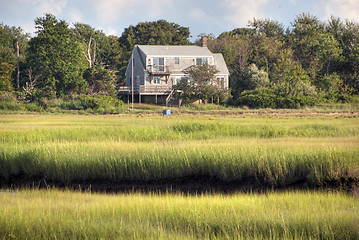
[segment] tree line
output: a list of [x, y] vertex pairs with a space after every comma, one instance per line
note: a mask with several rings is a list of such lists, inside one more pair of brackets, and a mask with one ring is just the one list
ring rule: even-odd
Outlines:
[[[328, 21], [322, 22], [315, 16], [308, 14], [301, 14], [296, 17], [289, 27], [285, 28], [283, 24], [269, 19], [254, 19], [250, 21], [247, 28], [239, 28], [222, 34], [217, 38], [210, 34], [201, 34], [208, 37], [208, 48], [213, 52], [222, 53], [230, 72], [230, 86], [232, 98], [227, 102], [234, 105], [246, 105], [250, 107], [298, 107], [312, 104], [322, 101], [344, 102], [353, 100], [359, 91], [359, 23], [332, 17]], [[199, 40], [192, 44], [189, 40], [190, 34], [189, 28], [162, 20], [151, 22], [142, 22], [126, 28], [120, 37], [110, 36], [83, 23], [76, 23], [72, 26], [50, 14], [35, 19], [36, 34], [32, 37], [20, 28], [0, 24], [0, 91], [14, 93], [18, 99], [29, 102], [40, 101], [44, 99], [65, 98], [82, 95], [104, 95], [117, 97], [116, 88], [125, 84], [125, 71], [133, 48], [136, 44], [163, 45], [184, 45], [199, 44]]]
[[261, 20], [255, 19], [249, 22], [249, 27], [236, 29], [232, 31], [223, 33], [217, 38], [212, 38], [209, 42], [209, 48], [215, 52], [222, 52], [231, 73], [230, 84], [232, 91], [232, 103], [238, 105], [247, 105], [251, 107], [294, 107], [314, 104], [323, 101], [345, 102], [350, 101], [358, 94], [359, 86], [359, 24], [352, 21], [331, 17], [328, 21], [322, 22], [315, 16], [308, 14], [302, 14], [297, 16], [289, 28], [285, 28], [281, 23], [268, 19]]

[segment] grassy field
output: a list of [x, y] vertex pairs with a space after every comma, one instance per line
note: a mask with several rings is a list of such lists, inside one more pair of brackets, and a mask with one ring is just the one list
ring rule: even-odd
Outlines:
[[[0, 238], [9, 239], [178, 239], [359, 239], [358, 185], [359, 173], [359, 117], [354, 114], [329, 114], [230, 115], [174, 115], [169, 120], [159, 115], [75, 115], [3, 114], [0, 118], [0, 185]], [[75, 188], [86, 191], [69, 191]], [[98, 190], [108, 193], [94, 193]], [[131, 190], [151, 190], [144, 192]], [[110, 192], [125, 191], [115, 194]]]
[[37, 115], [2, 115], [0, 126], [0, 178], [3, 184], [11, 185], [18, 179], [33, 179], [65, 185], [72, 183], [79, 184], [95, 184], [99, 182], [123, 182], [136, 181], [141, 183], [155, 181], [177, 181], [181, 179], [201, 177], [236, 184], [248, 179], [256, 185], [264, 185], [268, 187], [284, 187], [300, 183], [308, 187], [321, 186], [329, 181], [357, 181], [359, 174], [359, 122], [357, 117], [231, 117], [179, 116], [168, 119], [160, 117], [105, 116]]
[[0, 236], [4, 239], [359, 239], [359, 198], [338, 193], [292, 192], [258, 194], [214, 195], [200, 195], [190, 196], [179, 194], [138, 194], [140, 193], [110, 195], [51, 190], [21, 190], [23, 191], [0, 192]]

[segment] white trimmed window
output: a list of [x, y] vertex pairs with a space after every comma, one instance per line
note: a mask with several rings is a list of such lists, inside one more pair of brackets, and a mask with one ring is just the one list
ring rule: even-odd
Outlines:
[[164, 70], [164, 58], [153, 58], [153, 72], [163, 72]]
[[224, 77], [217, 77], [217, 85], [221, 87], [222, 88], [224, 88]]
[[208, 63], [208, 58], [196, 58], [196, 65], [200, 65]]
[[175, 59], [175, 63], [176, 65], [180, 64], [180, 58], [176, 57]]

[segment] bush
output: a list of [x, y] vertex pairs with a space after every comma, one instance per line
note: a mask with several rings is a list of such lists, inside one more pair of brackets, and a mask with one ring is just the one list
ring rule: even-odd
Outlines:
[[100, 95], [84, 95], [78, 96], [72, 99], [48, 99], [44, 98], [37, 102], [25, 103], [27, 102], [19, 101], [14, 93], [6, 92], [0, 92], [0, 110], [19, 111], [39, 112], [43, 111], [56, 112], [60, 112], [63, 110], [70, 110], [85, 111], [89, 113], [102, 114], [114, 114], [124, 112], [125, 108], [125, 104], [120, 100], [114, 98], [110, 96]]
[[285, 95], [277, 95], [274, 89], [264, 88], [258, 88], [253, 90], [247, 90], [243, 91], [237, 100], [235, 105], [243, 105], [248, 106], [251, 108], [298, 108], [306, 106], [312, 106], [319, 100], [313, 96], [297, 95], [293, 96]]
[[74, 99], [62, 102], [59, 106], [61, 109], [68, 110], [86, 110], [90, 112], [102, 114], [111, 113], [119, 113], [124, 111], [125, 105], [122, 101], [114, 98], [110, 96], [100, 95], [83, 95]]
[[0, 108], [1, 110], [18, 111], [28, 111], [32, 112], [37, 111], [43, 111], [42, 107], [34, 103], [30, 103], [19, 101], [15, 93], [2, 91], [4, 92], [0, 92]]
[[237, 100], [236, 106], [237, 105], [245, 105], [251, 108], [275, 108], [276, 106], [277, 97], [273, 90], [272, 89], [264, 88], [258, 88], [260, 89], [250, 90], [246, 90], [242, 92]]

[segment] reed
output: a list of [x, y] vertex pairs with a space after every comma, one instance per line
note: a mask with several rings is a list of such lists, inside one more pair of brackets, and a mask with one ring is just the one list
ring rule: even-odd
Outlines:
[[259, 194], [212, 195], [154, 194], [142, 194], [138, 193], [111, 195], [74, 192], [50, 189], [43, 190], [0, 191], [0, 236], [5, 239], [159, 239], [311, 239], [358, 239], [359, 202], [357, 198], [339, 193], [303, 192], [290, 192]]
[[304, 183], [309, 187], [320, 186], [326, 181], [345, 179], [359, 179], [359, 126], [358, 118], [334, 117], [303, 118], [259, 117], [254, 118], [232, 117], [174, 117], [170, 120], [159, 117], [76, 116], [62, 115], [57, 116], [29, 115], [3, 115], [0, 125], [0, 179], [4, 185], [12, 178], [22, 177], [42, 179], [67, 185], [72, 182], [115, 181], [152, 181], [177, 179], [192, 176], [204, 176], [225, 182], [240, 181], [250, 178], [263, 185], [278, 187], [283, 187], [300, 182]]

